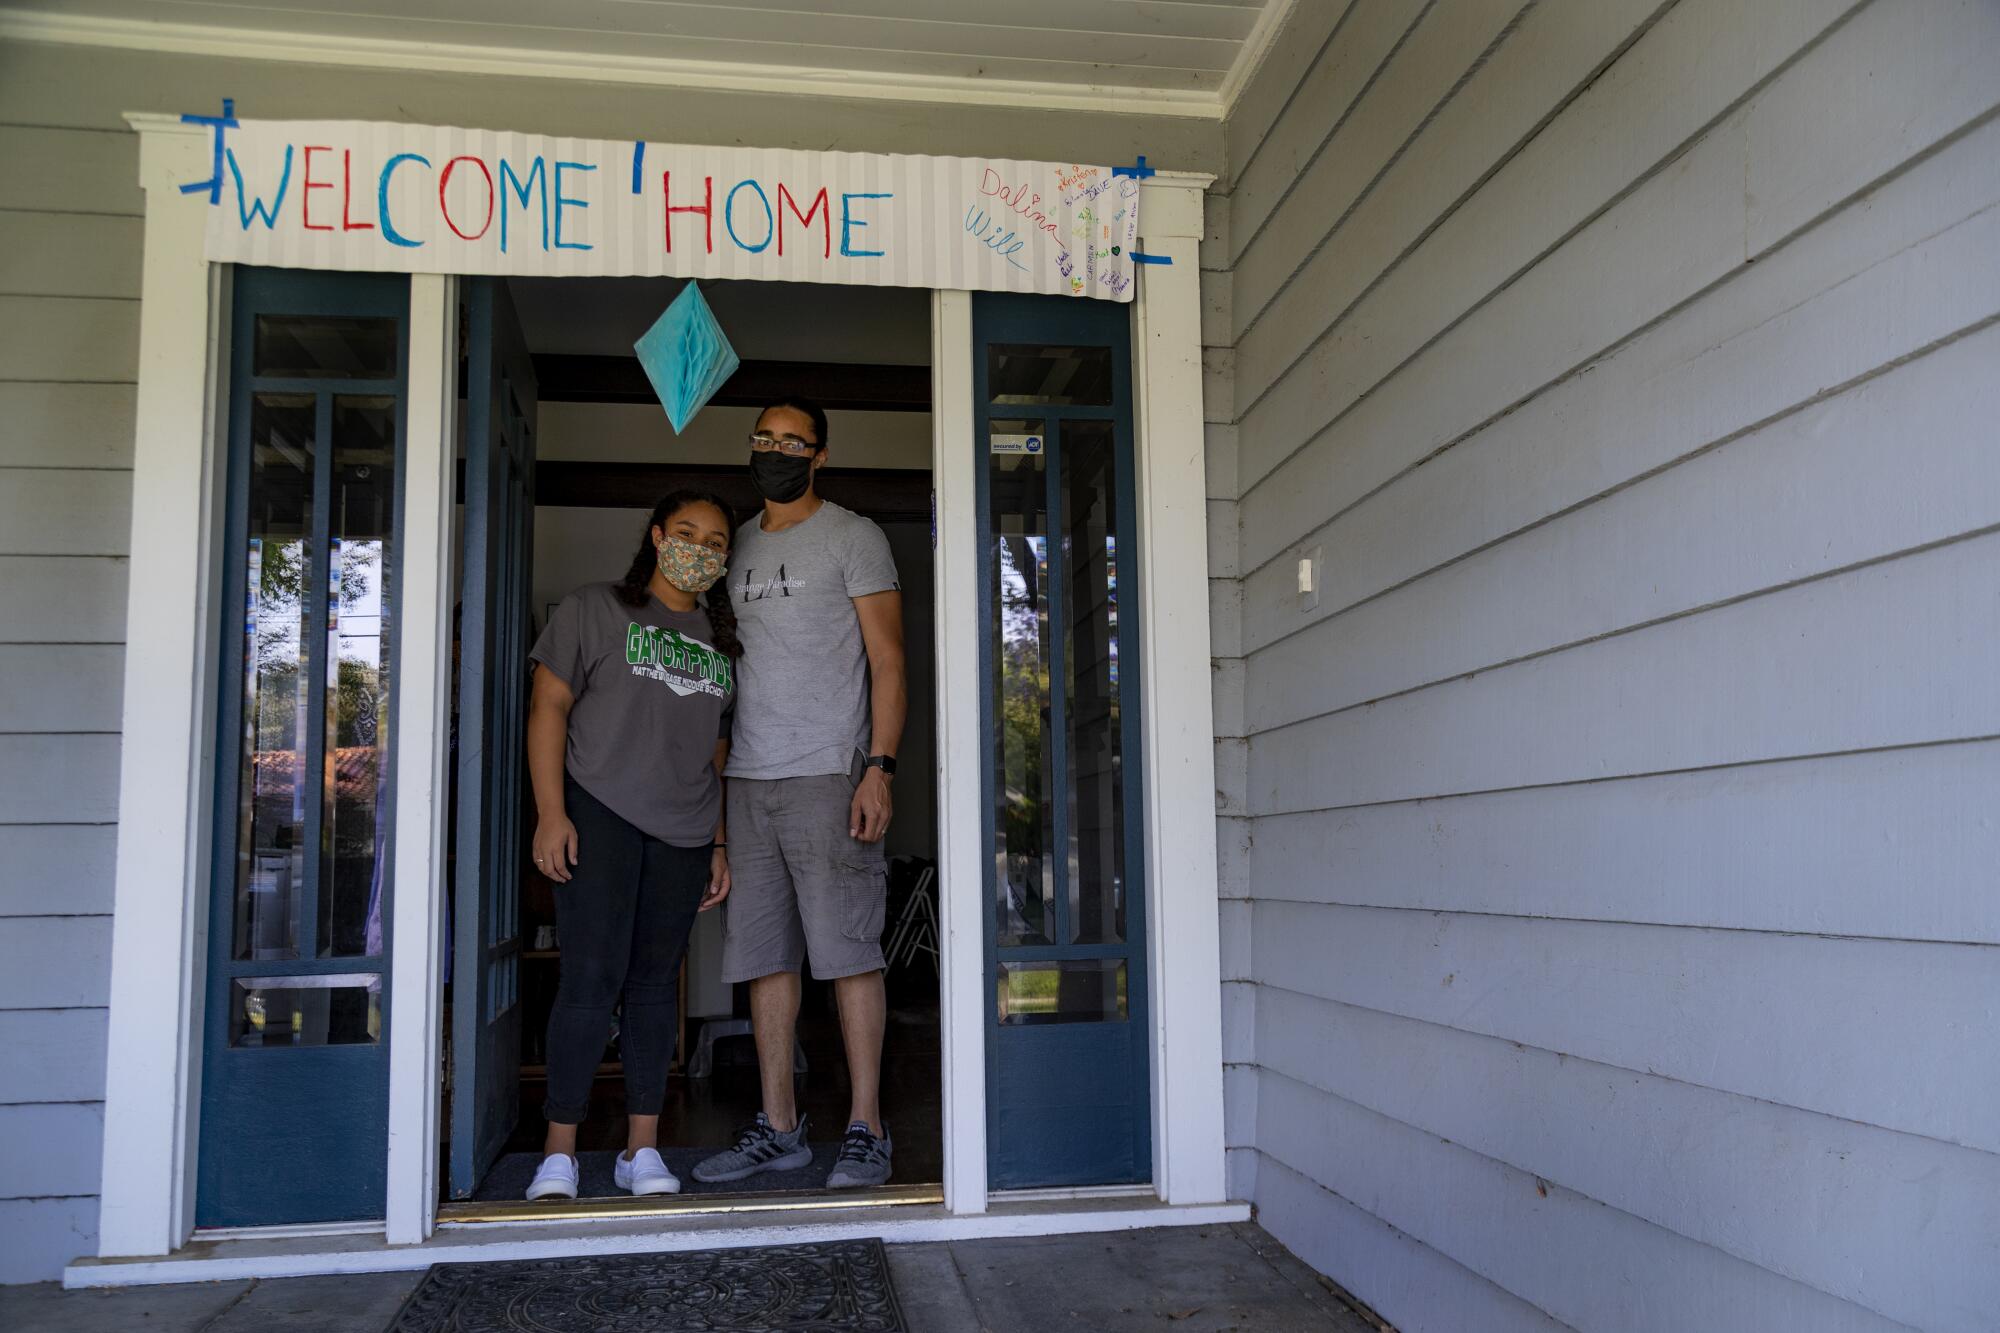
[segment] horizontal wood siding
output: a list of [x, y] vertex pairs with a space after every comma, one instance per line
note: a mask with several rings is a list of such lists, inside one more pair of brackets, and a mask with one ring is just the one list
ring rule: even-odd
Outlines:
[[[113, 126], [55, 126], [26, 106], [0, 111], [0, 154], [10, 165], [0, 189], [0, 497], [0, 1028], [6, 1058], [0, 1097], [0, 1281], [44, 1280], [94, 1245], [100, 1158], [128, 547], [142, 227], [136, 137]], [[0, 48], [0, 84], [12, 85], [30, 62], [21, 48]], [[99, 85], [94, 95], [115, 99], [117, 89]]]
[[[1204, 265], [1226, 283], [1207, 360], [1230, 377], [1208, 429], [1230, 1176], [1274, 1234], [1409, 1329], [1988, 1329], [2000, 1304], [2000, 879], [2000, 223], [2000, 11], [1980, 0], [1546, 0], [1452, 5], [1355, 0], [1303, 10], [1236, 107]], [[1319, 553], [1315, 595], [1297, 593], [1299, 560]]]

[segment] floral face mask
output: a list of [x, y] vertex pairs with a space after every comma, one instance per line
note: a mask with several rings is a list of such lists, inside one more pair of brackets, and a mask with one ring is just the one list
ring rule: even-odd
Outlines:
[[658, 566], [662, 575], [670, 585], [685, 592], [698, 593], [705, 591], [722, 578], [727, 569], [724, 554], [708, 547], [688, 542], [677, 537], [669, 536], [658, 544]]

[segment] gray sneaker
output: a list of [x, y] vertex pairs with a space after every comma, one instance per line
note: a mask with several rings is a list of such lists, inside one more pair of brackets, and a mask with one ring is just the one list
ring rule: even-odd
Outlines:
[[846, 1188], [884, 1185], [888, 1182], [891, 1172], [892, 1143], [885, 1126], [884, 1133], [879, 1139], [870, 1132], [865, 1122], [855, 1121], [850, 1124], [835, 1164], [826, 1182], [828, 1188]]
[[753, 1122], [742, 1130], [735, 1145], [698, 1163], [690, 1172], [695, 1180], [707, 1183], [731, 1182], [766, 1171], [792, 1170], [811, 1164], [812, 1152], [806, 1141], [806, 1119], [802, 1114], [793, 1132], [785, 1133], [775, 1130], [764, 1113], [759, 1112]]

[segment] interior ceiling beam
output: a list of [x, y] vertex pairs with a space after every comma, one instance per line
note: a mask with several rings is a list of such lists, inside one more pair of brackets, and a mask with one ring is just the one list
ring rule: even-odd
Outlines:
[[[931, 375], [929, 366], [781, 361], [744, 361], [710, 401], [717, 406], [760, 407], [787, 393], [807, 395], [829, 410], [929, 411], [931, 407]], [[630, 356], [557, 354], [533, 355], [539, 400], [551, 402], [654, 403], [657, 397], [637, 357]]]
[[[597, 508], [648, 508], [664, 495], [679, 489], [699, 489], [715, 493], [728, 502], [740, 522], [762, 506], [744, 465], [728, 465], [580, 462], [537, 460], [534, 501], [537, 505]], [[815, 490], [823, 497], [877, 522], [930, 521], [932, 480], [929, 470], [829, 467], [815, 477]]]

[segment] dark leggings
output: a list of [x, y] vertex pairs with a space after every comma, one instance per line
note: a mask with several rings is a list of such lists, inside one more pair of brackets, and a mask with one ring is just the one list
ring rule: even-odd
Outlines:
[[666, 1075], [675, 1046], [679, 971], [709, 874], [711, 847], [677, 847], [643, 833], [570, 780], [565, 780], [566, 809], [577, 835], [578, 860], [569, 882], [554, 886], [561, 959], [558, 990], [547, 1027], [547, 1090], [543, 1113], [551, 1123], [580, 1124], [586, 1116], [590, 1090], [608, 1038], [614, 1007], [623, 993], [620, 1039], [628, 1114], [657, 1116], [663, 1103]]

